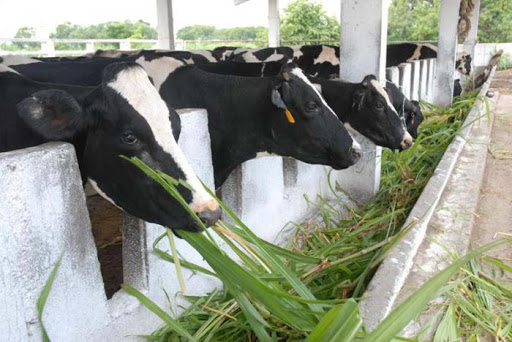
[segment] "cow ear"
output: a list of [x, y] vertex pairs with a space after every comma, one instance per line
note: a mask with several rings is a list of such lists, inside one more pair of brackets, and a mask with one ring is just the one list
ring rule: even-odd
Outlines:
[[272, 91], [272, 97], [271, 95], [272, 103], [279, 108], [283, 109], [287, 109], [287, 107], [282, 98], [280, 93], [277, 88], [274, 88]]
[[369, 86], [371, 80], [375, 80], [377, 79], [375, 75], [371, 74], [366, 76], [365, 76], [362, 82], [362, 84], [364, 87], [368, 87], [368, 84]]
[[360, 111], [362, 107], [365, 95], [365, 92], [356, 92], [353, 97], [353, 107], [356, 107], [357, 111]]
[[29, 127], [47, 139], [54, 139], [58, 140], [71, 138], [79, 132], [83, 131], [89, 124], [89, 120], [85, 117], [81, 106], [72, 95], [62, 90], [53, 89], [36, 92], [31, 96], [23, 100], [17, 105], [18, 113], [22, 119], [26, 122]]

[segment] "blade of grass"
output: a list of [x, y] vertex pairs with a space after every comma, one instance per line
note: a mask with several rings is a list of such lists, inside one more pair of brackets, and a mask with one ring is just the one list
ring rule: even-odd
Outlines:
[[183, 337], [191, 341], [196, 342], [196, 340], [175, 320], [157, 305], [146, 296], [136, 289], [131, 286], [127, 284], [122, 284], [121, 287], [129, 294], [135, 297], [142, 304], [166, 323], [168, 328], [174, 331]]
[[50, 340], [45, 327], [43, 323], [42, 317], [44, 308], [52, 287], [57, 274], [61, 264], [62, 259], [64, 254], [61, 255], [55, 264], [46, 283], [45, 284], [41, 293], [37, 301], [37, 306], [38, 320], [39, 324], [40, 324], [44, 342], [50, 342]]

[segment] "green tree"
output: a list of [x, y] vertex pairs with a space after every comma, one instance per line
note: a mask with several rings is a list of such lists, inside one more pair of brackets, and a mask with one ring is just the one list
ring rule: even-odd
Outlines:
[[216, 29], [214, 26], [200, 25], [192, 25], [194, 26], [189, 26], [181, 28], [177, 33], [177, 38], [185, 40], [207, 40], [212, 39]]
[[512, 42], [512, 0], [482, 0], [480, 14], [478, 32], [478, 41], [482, 43], [486, 43], [493, 42], [491, 43], [504, 42]]
[[[140, 20], [134, 23], [130, 21], [101, 23], [96, 25], [83, 26], [72, 24], [68, 22], [58, 25], [55, 32], [49, 37], [63, 39], [67, 38], [86, 39], [125, 39], [129, 38], [134, 39], [157, 39], [157, 31], [146, 22]], [[85, 44], [79, 43], [60, 43], [55, 45], [57, 50], [62, 50], [85, 49]], [[118, 44], [101, 43], [95, 48], [119, 48]]]
[[[15, 38], [34, 38], [36, 34], [35, 28], [31, 27], [22, 27], [17, 30], [17, 31], [14, 37]], [[40, 43], [30, 42], [14, 42], [13, 45], [15, 48], [15, 50], [38, 50], [42, 47], [40, 47]]]
[[[441, 0], [394, 0], [389, 8], [388, 37], [388, 41], [405, 41], [438, 40], [438, 34], [439, 16]], [[481, 4], [478, 31], [478, 41], [483, 43], [490, 42], [498, 43], [501, 42], [512, 42], [512, 0], [481, 0]]]
[[321, 4], [314, 3], [309, 0], [296, 0], [289, 5], [284, 11], [284, 15], [281, 24], [281, 38], [285, 44], [282, 45], [288, 45], [298, 43], [309, 40], [324, 41], [335, 40], [339, 41], [340, 35], [340, 26], [338, 21], [333, 17], [328, 15], [323, 9]]

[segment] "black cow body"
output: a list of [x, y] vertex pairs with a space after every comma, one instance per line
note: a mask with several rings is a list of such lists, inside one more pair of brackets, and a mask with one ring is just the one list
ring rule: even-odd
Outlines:
[[280, 75], [270, 78], [255, 78], [228, 76], [208, 73], [193, 66], [181, 67], [169, 75], [160, 87], [160, 95], [170, 105], [176, 108], [189, 108], [193, 107], [206, 108], [208, 114], [216, 185], [220, 186], [234, 168], [245, 161], [256, 157], [258, 151], [293, 157], [308, 163], [329, 165], [336, 169], [346, 168], [359, 160], [359, 148], [333, 113], [323, 104], [320, 95], [315, 94], [312, 85], [309, 90], [304, 81], [295, 75], [299, 69], [290, 65], [286, 65]]
[[194, 230], [200, 229], [182, 206], [136, 167], [118, 156], [137, 157], [150, 166], [190, 183], [194, 192], [180, 185], [178, 189], [193, 210], [209, 224], [215, 223], [220, 214], [219, 207], [209, 194], [204, 190], [172, 136], [172, 127], [168, 117], [177, 115], [174, 110], [169, 110], [149, 81], [147, 75], [141, 67], [133, 63], [117, 63], [107, 66], [104, 71], [101, 84], [95, 87], [84, 87], [34, 82], [5, 67], [0, 66], [0, 152], [24, 148], [51, 141], [68, 141], [75, 146], [82, 177], [89, 180], [100, 194], [127, 212], [144, 220], [175, 228]]

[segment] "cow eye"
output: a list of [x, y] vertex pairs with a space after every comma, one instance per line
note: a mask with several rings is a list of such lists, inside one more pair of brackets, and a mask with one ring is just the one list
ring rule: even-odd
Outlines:
[[383, 103], [379, 102], [377, 102], [376, 105], [376, 109], [381, 110], [385, 109], [384, 108], [384, 107]]
[[306, 103], [305, 108], [308, 111], [314, 111], [318, 109], [318, 107], [316, 103], [313, 101], [311, 101]]
[[134, 132], [129, 131], [124, 133], [123, 134], [122, 138], [123, 142], [124, 142], [131, 145], [132, 144], [136, 143], [138, 141], [137, 137], [132, 133]]

